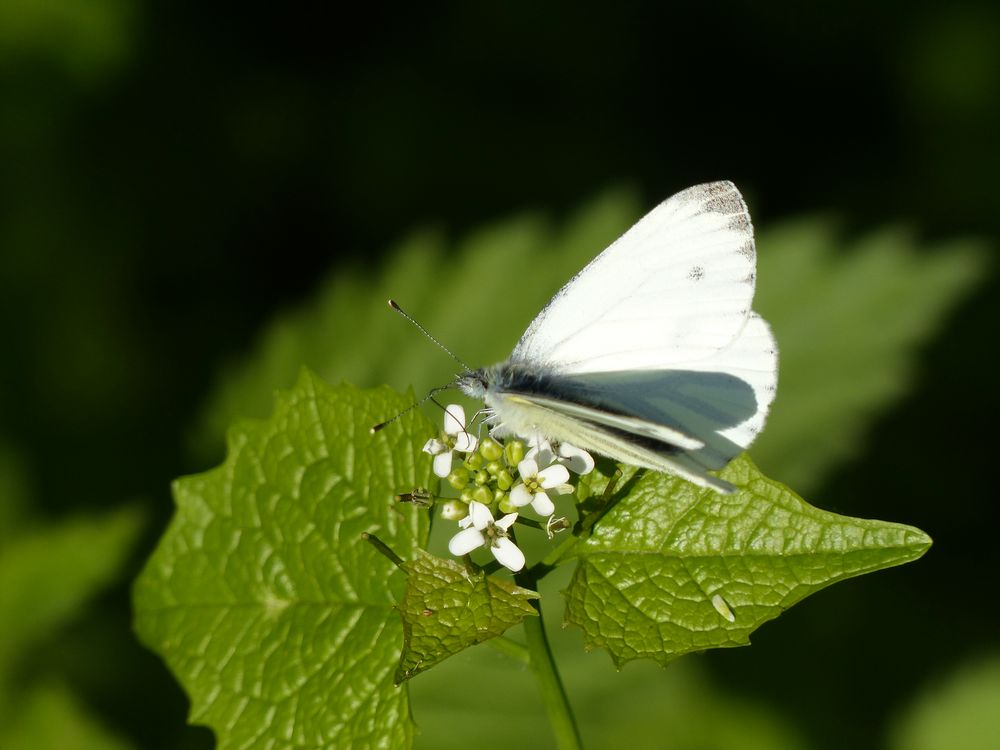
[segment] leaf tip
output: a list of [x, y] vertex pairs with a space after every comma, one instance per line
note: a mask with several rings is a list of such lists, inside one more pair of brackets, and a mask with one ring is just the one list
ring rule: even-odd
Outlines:
[[910, 532], [910, 545], [914, 547], [917, 553], [917, 557], [921, 556], [927, 552], [933, 545], [933, 539], [925, 532], [914, 527]]

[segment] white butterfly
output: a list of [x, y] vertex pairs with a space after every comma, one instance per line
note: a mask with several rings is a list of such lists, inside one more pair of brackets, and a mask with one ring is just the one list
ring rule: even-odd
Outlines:
[[756, 261], [752, 226], [747, 207], [735, 185], [725, 180], [691, 187], [662, 202], [568, 282], [530, 324], [506, 362], [461, 374], [455, 383], [468, 395], [484, 400], [494, 435], [537, 435], [578, 446], [633, 465], [676, 474], [696, 484], [729, 494], [736, 488], [708, 473], [723, 467], [750, 444], [763, 427], [777, 383], [777, 347], [767, 323], [751, 309], [755, 283]]

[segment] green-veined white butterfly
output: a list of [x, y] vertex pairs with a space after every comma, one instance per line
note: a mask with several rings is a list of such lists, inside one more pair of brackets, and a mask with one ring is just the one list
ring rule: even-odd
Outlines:
[[694, 185], [658, 205], [561, 288], [528, 327], [506, 362], [461, 374], [454, 383], [467, 394], [484, 401], [491, 430], [495, 435], [534, 435], [570, 444], [637, 466], [673, 473], [704, 487], [732, 493], [733, 485], [711, 475], [747, 447], [762, 429], [777, 386], [777, 347], [767, 323], [751, 309], [755, 286], [756, 260], [752, 225], [745, 201], [731, 181]]

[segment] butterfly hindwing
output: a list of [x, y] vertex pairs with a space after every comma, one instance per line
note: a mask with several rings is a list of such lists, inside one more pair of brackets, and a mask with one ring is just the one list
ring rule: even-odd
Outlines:
[[635, 435], [648, 437], [663, 443], [687, 450], [696, 450], [704, 447], [704, 442], [677, 429], [655, 422], [585, 404], [557, 398], [553, 398], [532, 394], [509, 394], [508, 398], [515, 401], [520, 400], [524, 402], [553, 410], [572, 418], [576, 418]]
[[705, 360], [691, 363], [684, 369], [628, 370], [555, 376], [549, 378], [555, 391], [567, 393], [609, 411], [653, 423], [668, 425], [670, 429], [699, 440], [703, 463], [710, 468], [720, 468], [750, 445], [762, 428], [776, 391], [776, 346], [768, 325], [756, 313], [752, 313], [740, 334], [730, 345]]
[[596, 416], [597, 409], [574, 404], [574, 408], [567, 408], [568, 402], [537, 397], [532, 394], [504, 392], [491, 397], [488, 402], [496, 415], [504, 420], [496, 427], [498, 434], [509, 433], [523, 435], [537, 434], [572, 444], [577, 447], [596, 452], [629, 464], [677, 474], [700, 486], [707, 487], [726, 493], [734, 491], [732, 485], [709, 474], [707, 470], [721, 467], [704, 465], [699, 458], [700, 450], [691, 451], [654, 438], [643, 432], [629, 430], [623, 426], [628, 422], [618, 421], [615, 427], [608, 415]]

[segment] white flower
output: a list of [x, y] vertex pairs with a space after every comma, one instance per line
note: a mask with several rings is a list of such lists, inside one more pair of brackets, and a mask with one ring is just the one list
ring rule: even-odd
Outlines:
[[534, 459], [539, 466], [544, 467], [556, 462], [564, 465], [572, 472], [579, 475], [590, 473], [594, 468], [595, 464], [591, 455], [587, 452], [568, 443], [558, 443], [555, 450], [547, 439], [536, 436], [526, 441], [530, 447], [525, 455], [525, 459]]
[[517, 513], [508, 514], [495, 522], [488, 507], [478, 502], [474, 501], [469, 504], [469, 515], [458, 523], [464, 529], [453, 536], [449, 543], [449, 550], [453, 555], [460, 556], [480, 547], [488, 545], [495, 559], [513, 572], [521, 570], [525, 563], [525, 556], [514, 543], [508, 538], [507, 531], [517, 518]]
[[510, 490], [510, 503], [517, 508], [530, 504], [539, 515], [550, 516], [556, 509], [547, 492], [552, 491], [559, 495], [574, 491], [572, 486], [567, 484], [570, 472], [562, 464], [556, 463], [540, 470], [537, 462], [532, 458], [526, 458], [517, 465], [521, 481]]
[[443, 441], [433, 437], [424, 444], [423, 451], [434, 457], [433, 468], [435, 475], [442, 478], [447, 477], [451, 471], [453, 452], [468, 453], [475, 451], [478, 445], [478, 439], [465, 430], [465, 413], [463, 407], [457, 404], [450, 404], [445, 408]]

